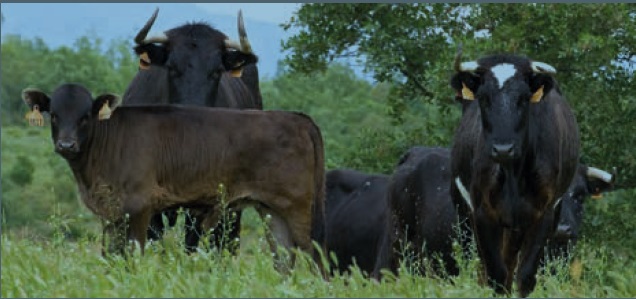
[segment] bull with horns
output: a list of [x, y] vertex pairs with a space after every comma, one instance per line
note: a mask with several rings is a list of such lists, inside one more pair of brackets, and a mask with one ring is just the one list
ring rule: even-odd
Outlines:
[[[537, 269], [554, 222], [556, 205], [567, 190], [577, 170], [580, 144], [577, 122], [554, 77], [556, 69], [550, 65], [517, 55], [494, 55], [483, 57], [477, 61], [461, 62], [461, 47], [455, 59], [455, 73], [451, 80], [451, 85], [464, 102], [464, 112], [454, 137], [451, 153], [451, 195], [465, 229], [472, 230], [483, 266], [482, 280], [492, 286], [497, 293], [511, 293], [513, 278], [517, 283], [519, 296], [526, 297], [532, 292], [536, 284]], [[465, 184], [468, 201], [464, 200], [458, 188], [458, 182]]]
[[[204, 23], [189, 23], [158, 34], [148, 34], [158, 15], [158, 7], [149, 19], [139, 31], [134, 39], [135, 44], [134, 51], [139, 57], [139, 71], [129, 85], [123, 97], [122, 105], [153, 104], [176, 104], [243, 109], [262, 109], [262, 99], [259, 87], [258, 70], [256, 66], [258, 60], [247, 37], [241, 10], [238, 16], [239, 42], [232, 40], [223, 33]], [[196, 207], [189, 207], [189, 215], [186, 219], [186, 246], [189, 251], [194, 251], [202, 234], [201, 224], [204, 211]], [[212, 245], [219, 246], [229, 243], [220, 241], [238, 239], [240, 227], [240, 211], [232, 210], [237, 213], [236, 217], [218, 225], [211, 236]], [[148, 233], [149, 238], [157, 239], [162, 236], [164, 229], [162, 214], [167, 216], [169, 225], [175, 225], [179, 206], [173, 206], [153, 216]], [[235, 251], [239, 244], [232, 244], [229, 251]]]

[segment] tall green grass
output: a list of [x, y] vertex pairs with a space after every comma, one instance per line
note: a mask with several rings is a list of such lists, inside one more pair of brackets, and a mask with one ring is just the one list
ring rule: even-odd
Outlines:
[[[300, 255], [293, 270], [287, 276], [274, 270], [273, 259], [264, 237], [264, 227], [254, 210], [247, 210], [244, 216], [243, 235], [238, 256], [203, 248], [192, 254], [187, 254], [183, 245], [182, 216], [177, 226], [166, 233], [164, 240], [147, 245], [143, 256], [137, 252], [126, 259], [118, 256], [110, 259], [101, 258], [99, 238], [82, 237], [72, 242], [65, 241], [62, 233], [43, 241], [20, 238], [10, 233], [3, 233], [1, 249], [2, 261], [1, 273], [2, 297], [241, 297], [489, 297], [493, 296], [492, 290], [477, 283], [478, 259], [462, 260], [458, 253], [462, 272], [459, 276], [448, 280], [435, 277], [425, 277], [413, 274], [409, 266], [402, 264], [398, 278], [388, 274], [380, 283], [369, 279], [355, 266], [349, 274], [338, 274], [326, 281], [316, 272], [314, 264], [307, 255]], [[530, 297], [635, 297], [636, 286], [633, 282], [636, 272], [636, 263], [632, 260], [619, 259], [614, 256], [614, 249], [605, 245], [596, 245], [584, 238], [575, 251], [575, 261], [572, 265], [559, 261], [550, 262], [558, 271], [553, 275], [539, 275], [537, 287]]]

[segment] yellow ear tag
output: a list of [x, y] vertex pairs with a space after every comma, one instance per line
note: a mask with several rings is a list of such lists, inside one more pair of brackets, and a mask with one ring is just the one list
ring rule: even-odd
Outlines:
[[109, 119], [112, 113], [112, 111], [109, 106], [108, 102], [105, 102], [100, 110], [98, 114], [98, 119], [100, 120], [104, 120]]
[[474, 95], [472, 91], [462, 82], [462, 87], [463, 85], [462, 91], [462, 95], [463, 99], [468, 100], [474, 100]]
[[531, 98], [530, 101], [532, 103], [538, 103], [541, 99], [543, 96], [543, 86], [541, 86], [534, 94]]
[[598, 200], [602, 199], [603, 195], [600, 191], [599, 188], [596, 188], [596, 193], [593, 193], [591, 196], [591, 198]]
[[242, 68], [238, 68], [240, 69], [231, 70], [230, 72], [230, 76], [236, 78], [240, 78], [242, 75]]
[[150, 67], [151, 61], [149, 57], [148, 56], [147, 52], [143, 52], [139, 57], [140, 57], [139, 64], [140, 69], [144, 70], [148, 70]]
[[44, 124], [44, 120], [38, 105], [33, 105], [32, 110], [27, 113], [26, 113], [25, 117], [28, 121], [31, 126], [43, 126]]

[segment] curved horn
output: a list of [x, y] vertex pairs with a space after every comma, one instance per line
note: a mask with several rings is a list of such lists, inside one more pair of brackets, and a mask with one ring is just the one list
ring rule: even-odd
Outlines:
[[460, 43], [458, 47], [458, 50], [455, 57], [454, 66], [455, 71], [460, 72], [473, 72], [477, 70], [479, 66], [479, 64], [475, 61], [464, 62], [460, 62], [463, 50], [462, 48], [462, 44]]
[[593, 178], [597, 178], [607, 183], [611, 183], [613, 180], [613, 175], [603, 170], [593, 167], [589, 166], [587, 172], [587, 176]]
[[150, 37], [143, 40], [142, 44], [159, 43], [164, 43], [168, 42], [168, 38], [166, 34], [165, 33], [161, 33]]
[[150, 29], [154, 23], [158, 14], [159, 8], [157, 7], [154, 12], [153, 14], [143, 27], [140, 30], [134, 39], [135, 43], [140, 44], [144, 44], [145, 39]]
[[228, 38], [225, 41], [225, 43], [226, 47], [235, 49], [240, 51], [241, 49], [241, 45], [237, 42]]
[[240, 46], [240, 50], [245, 53], [252, 53], [252, 49], [248, 39], [244, 25], [242, 14], [242, 10], [239, 10], [238, 17], [238, 27]]
[[460, 71], [467, 72], [473, 72], [477, 70], [479, 66], [479, 64], [475, 61], [471, 61], [467, 62], [462, 62], [459, 67]]
[[556, 74], [556, 69], [552, 66], [543, 62], [533, 61], [531, 64], [532, 70], [536, 73], [544, 73], [552, 75]]
[[461, 42], [460, 44], [459, 42], [458, 47], [455, 57], [454, 64], [454, 68], [456, 72], [460, 72], [461, 70], [461, 58], [463, 50], [463, 46]]

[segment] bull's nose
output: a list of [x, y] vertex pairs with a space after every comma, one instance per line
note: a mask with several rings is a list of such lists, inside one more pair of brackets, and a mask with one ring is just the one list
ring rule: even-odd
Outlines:
[[572, 229], [570, 225], [563, 224], [559, 224], [555, 232], [555, 237], [557, 238], [564, 239], [568, 239], [572, 238], [573, 234]]
[[77, 150], [76, 143], [74, 140], [58, 140], [57, 144], [57, 148], [60, 150], [65, 151], [75, 151]]
[[509, 143], [507, 144], [494, 144], [492, 148], [491, 156], [494, 158], [501, 159], [509, 159], [513, 157], [514, 155], [514, 145], [513, 143]]

